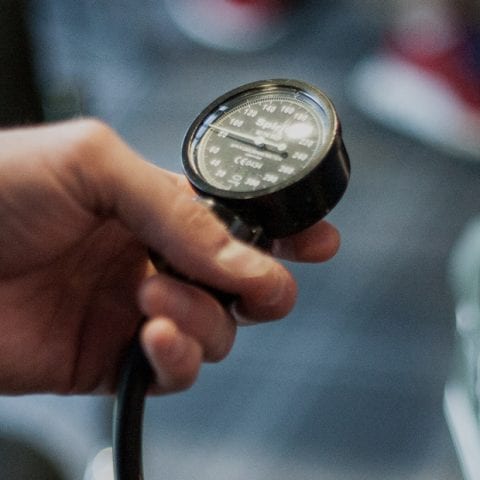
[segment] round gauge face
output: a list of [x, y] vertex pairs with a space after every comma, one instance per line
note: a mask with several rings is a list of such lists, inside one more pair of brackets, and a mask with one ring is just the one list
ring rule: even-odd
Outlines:
[[306, 172], [321, 159], [328, 148], [335, 133], [335, 115], [328, 101], [320, 97], [315, 97], [296, 88], [279, 85], [264, 89], [254, 89], [245, 91], [221, 102], [205, 115], [193, 134], [188, 153], [190, 164], [203, 181], [216, 189], [228, 192], [256, 192], [278, 188], [290, 183]]

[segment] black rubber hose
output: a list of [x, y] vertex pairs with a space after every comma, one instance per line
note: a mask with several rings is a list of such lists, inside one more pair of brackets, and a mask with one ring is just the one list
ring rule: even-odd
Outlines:
[[143, 480], [142, 455], [142, 427], [146, 393], [153, 379], [153, 372], [136, 336], [130, 348], [118, 383], [118, 391], [114, 409], [113, 424], [113, 456], [115, 480]]

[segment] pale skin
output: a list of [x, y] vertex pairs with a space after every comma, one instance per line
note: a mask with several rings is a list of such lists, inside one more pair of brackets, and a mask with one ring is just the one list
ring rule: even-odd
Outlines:
[[[50, 392], [65, 394], [114, 391], [121, 358], [141, 324], [140, 340], [156, 376], [155, 393], [167, 393], [187, 388], [194, 382], [203, 361], [220, 361], [233, 346], [237, 324], [274, 320], [285, 317], [294, 305], [297, 285], [286, 268], [271, 256], [234, 240], [208, 209], [196, 201], [184, 178], [153, 165], [127, 146], [114, 131], [98, 120], [83, 119], [59, 124], [0, 131], [0, 394]], [[339, 233], [329, 223], [322, 221], [304, 232], [275, 243], [272, 249], [274, 255], [296, 261], [321, 262], [331, 258], [339, 247]], [[195, 281], [236, 295], [238, 299], [232, 309], [226, 310], [207, 291], [155, 271], [148, 260], [147, 248], [153, 249], [178, 271]]]

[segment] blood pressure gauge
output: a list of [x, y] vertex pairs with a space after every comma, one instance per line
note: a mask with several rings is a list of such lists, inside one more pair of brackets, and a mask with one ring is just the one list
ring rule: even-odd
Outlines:
[[[301, 231], [319, 220], [329, 212], [341, 198], [347, 186], [350, 170], [349, 160], [342, 141], [339, 122], [333, 106], [322, 92], [305, 83], [291, 80], [273, 80], [251, 83], [230, 92], [213, 102], [200, 114], [186, 134], [183, 146], [183, 162], [185, 172], [193, 187], [212, 209], [225, 223], [232, 235], [251, 244], [266, 248], [268, 241]], [[137, 338], [132, 345], [119, 378], [118, 393], [114, 416], [114, 453], [116, 480], [138, 480], [142, 478], [142, 426], [145, 394], [154, 376]], [[158, 268], [175, 275], [152, 251], [151, 259]], [[204, 287], [225, 304], [231, 302], [231, 296]]]
[[200, 114], [186, 134], [183, 149], [184, 170], [192, 185], [200, 194], [214, 199], [251, 225], [260, 226], [269, 238], [283, 237], [299, 231], [313, 224], [327, 214], [341, 198], [348, 183], [350, 168], [348, 157], [342, 141], [339, 122], [332, 103], [321, 91], [303, 82], [288, 80], [270, 80], [247, 84], [224, 95], [213, 102]]

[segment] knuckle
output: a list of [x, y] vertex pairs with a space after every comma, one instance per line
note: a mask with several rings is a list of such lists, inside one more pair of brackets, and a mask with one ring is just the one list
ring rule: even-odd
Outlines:
[[86, 118], [65, 123], [61, 146], [61, 155], [56, 157], [56, 161], [61, 163], [55, 166], [54, 171], [62, 173], [62, 180], [74, 196], [84, 205], [103, 214], [108, 214], [111, 207], [111, 194], [113, 163], [113, 152], [118, 145], [120, 139], [113, 130], [102, 121], [94, 118]]
[[158, 274], [145, 281], [138, 294], [139, 298], [140, 306], [144, 313], [151, 316], [167, 313], [166, 302], [170, 296], [166, 293], [166, 289], [168, 289], [168, 283], [163, 275]]
[[108, 164], [111, 160], [112, 156], [110, 152], [114, 149], [114, 145], [119, 141], [115, 132], [107, 125], [100, 120], [93, 118], [88, 118], [74, 121], [66, 125], [67, 133], [64, 138], [65, 140], [62, 144], [62, 154], [58, 157], [63, 170], [72, 174], [72, 178], [76, 179], [82, 186], [91, 185], [100, 185], [108, 169]]
[[107, 124], [100, 120], [95, 118], [84, 118], [70, 123], [68, 127], [70, 130], [69, 140], [66, 147], [68, 150], [66, 157], [74, 160], [78, 160], [84, 163], [87, 162], [90, 166], [92, 162], [96, 162], [104, 156], [103, 154], [108, 148], [116, 136], [113, 130]]

